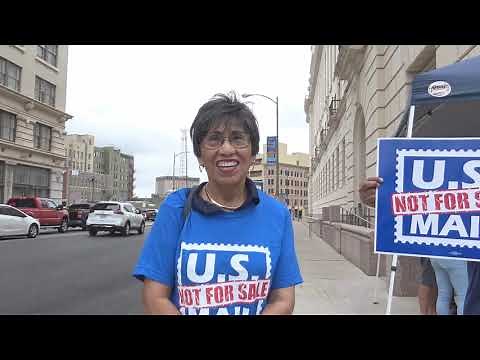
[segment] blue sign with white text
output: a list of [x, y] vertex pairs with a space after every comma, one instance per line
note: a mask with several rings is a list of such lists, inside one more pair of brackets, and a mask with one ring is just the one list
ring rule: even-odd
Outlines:
[[277, 142], [277, 138], [275, 137], [267, 137], [267, 164], [269, 165], [276, 164], [276, 160]]
[[391, 138], [378, 139], [377, 154], [377, 173], [384, 181], [377, 191], [376, 206], [375, 253], [401, 254], [415, 256], [443, 257], [476, 260], [480, 260], [480, 138], [411, 138], [407, 139]]

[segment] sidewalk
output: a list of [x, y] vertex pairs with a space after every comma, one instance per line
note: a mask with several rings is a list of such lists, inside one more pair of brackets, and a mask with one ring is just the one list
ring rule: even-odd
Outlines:
[[[377, 298], [378, 304], [373, 304], [376, 278], [365, 274], [313, 233], [310, 240], [308, 236], [308, 225], [302, 222], [294, 221], [295, 245], [304, 283], [296, 287], [296, 301], [294, 314], [331, 314], [384, 315], [386, 310], [388, 295], [388, 289], [383, 277], [378, 280]], [[391, 314], [418, 315], [419, 311], [417, 297], [392, 297]]]

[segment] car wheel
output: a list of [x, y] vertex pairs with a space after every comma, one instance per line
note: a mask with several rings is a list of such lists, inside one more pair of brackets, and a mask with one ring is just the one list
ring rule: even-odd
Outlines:
[[89, 231], [89, 236], [96, 236], [97, 234], [97, 230], [91, 229]]
[[63, 219], [61, 224], [59, 228], [58, 229], [59, 232], [62, 233], [66, 232], [68, 228], [68, 221], [65, 219]]
[[143, 234], [145, 229], [145, 222], [142, 221], [142, 222], [139, 229], [138, 230], [138, 234]]
[[39, 231], [38, 226], [35, 224], [31, 224], [28, 230], [28, 237], [30, 238], [34, 238], [38, 235]]
[[122, 235], [125, 236], [129, 236], [130, 232], [130, 223], [128, 222], [126, 222], [125, 226], [122, 231]]

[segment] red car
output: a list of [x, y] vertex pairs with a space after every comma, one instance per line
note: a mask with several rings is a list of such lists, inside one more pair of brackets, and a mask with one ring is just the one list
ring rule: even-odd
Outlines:
[[57, 228], [60, 233], [66, 232], [68, 228], [69, 218], [68, 212], [62, 205], [58, 205], [51, 199], [35, 197], [16, 197], [8, 200], [6, 204], [20, 209], [28, 215], [33, 217], [39, 220], [41, 228]]

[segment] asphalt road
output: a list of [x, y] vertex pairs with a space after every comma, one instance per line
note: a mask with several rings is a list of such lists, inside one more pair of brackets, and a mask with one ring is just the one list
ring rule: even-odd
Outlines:
[[145, 236], [151, 228], [147, 227], [144, 235], [139, 235], [132, 229], [132, 235], [124, 237], [119, 234], [111, 235], [103, 231], [95, 237], [89, 237], [87, 232], [73, 229], [62, 235], [55, 230], [43, 231], [36, 239], [20, 238], [0, 240], [0, 314], [41, 314], [64, 315], [90, 314], [95, 315], [142, 314], [141, 292], [142, 284], [130, 275], [140, 252]]

